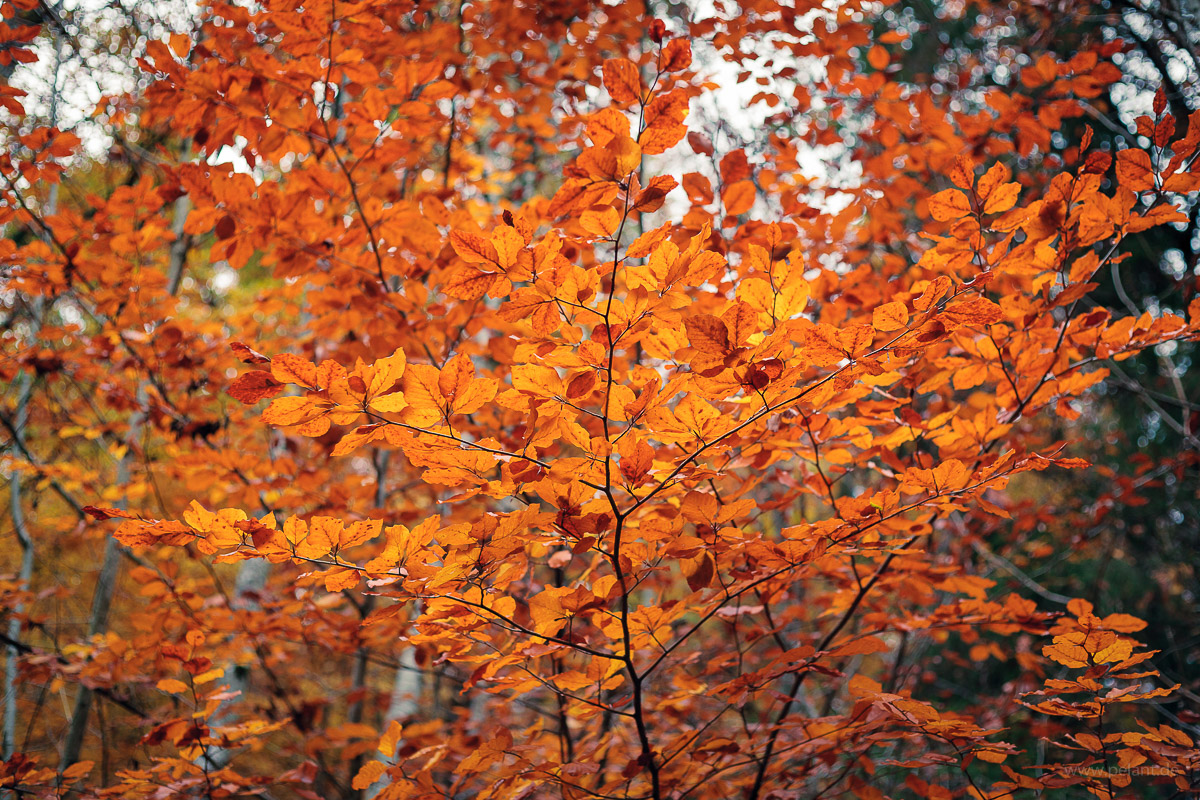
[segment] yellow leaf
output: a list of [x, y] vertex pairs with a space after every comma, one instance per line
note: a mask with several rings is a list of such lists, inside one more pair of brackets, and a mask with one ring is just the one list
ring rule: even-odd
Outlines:
[[202, 673], [193, 677], [193, 683], [196, 685], [202, 685], [217, 679], [223, 677], [225, 673], [223, 668], [218, 667]]
[[406, 357], [403, 349], [397, 349], [392, 355], [375, 362], [370, 382], [367, 391], [367, 396], [372, 398], [388, 389], [403, 376], [406, 364]]
[[440, 374], [438, 369], [433, 365], [414, 364], [408, 370], [403, 380], [404, 391], [405, 397], [410, 407], [420, 409], [434, 409], [439, 410], [444, 406], [440, 386]]
[[402, 727], [400, 722], [396, 720], [392, 720], [384, 734], [379, 740], [378, 751], [383, 755], [390, 758], [395, 754], [396, 748], [401, 739], [402, 733]]
[[62, 777], [65, 783], [73, 782], [80, 779], [88, 774], [94, 766], [94, 761], [79, 761], [63, 770]]
[[373, 398], [370, 402], [370, 408], [381, 413], [392, 413], [401, 411], [410, 405], [402, 392], [395, 392], [393, 393]]

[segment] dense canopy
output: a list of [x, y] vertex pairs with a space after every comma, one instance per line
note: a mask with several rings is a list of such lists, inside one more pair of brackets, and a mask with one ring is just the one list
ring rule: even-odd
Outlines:
[[0, 361], [4, 535], [0, 568], [5, 674], [0, 794], [17, 798], [637, 798], [1172, 798], [1200, 790], [1200, 584], [1199, 260], [1200, 30], [1183, 5], [1140, 0], [812, 1], [337, 0], [128, 4], [10, 0], [0, 25]]

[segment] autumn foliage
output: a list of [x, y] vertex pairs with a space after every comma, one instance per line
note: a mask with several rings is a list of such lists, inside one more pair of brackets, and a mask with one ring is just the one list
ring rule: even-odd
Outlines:
[[[6, 84], [0, 210], [7, 470], [13, 489], [0, 579], [12, 679], [0, 790], [21, 797], [511, 798], [1170, 797], [1197, 791], [1200, 749], [1178, 716], [1176, 686], [1159, 675], [1139, 618], [992, 574], [997, 549], [1055, 568], [1033, 541], [1051, 487], [1093, 467], [1076, 452], [1077, 427], [1112, 365], [1151, 348], [1200, 340], [1200, 304], [1139, 315], [1097, 299], [1099, 281], [1132, 263], [1127, 238], [1182, 221], [1200, 186], [1200, 116], [1176, 120], [1162, 91], [1136, 125], [1143, 147], [1099, 148], [1085, 114], [1120, 77], [1121, 40], [1089, 39], [1066, 61], [1027, 39], [1012, 45], [1012, 82], [986, 86], [968, 62], [933, 88], [898, 69], [911, 32], [881, 24], [885, 4], [745, 2], [648, 16], [642, 4], [266, 0], [255, 4], [204, 3], [187, 30], [148, 32], [129, 47], [142, 76], [135, 90], [103, 97], [92, 123], [115, 142], [107, 157], [88, 156], [86, 134], [61, 129]], [[31, 64], [36, 42], [64, 35], [50, 21], [19, 26], [25, 2], [8, 5], [2, 59]], [[1042, 31], [1063, 21], [1024, 1], [970, 6], [984, 27], [1012, 15]], [[950, 664], [991, 675], [987, 693], [947, 693], [939, 671]], [[1083, 1], [1055, 12], [1082, 19], [1099, 11]], [[755, 120], [745, 136], [713, 112]], [[1103, 526], [1106, 505], [1072, 510]]]

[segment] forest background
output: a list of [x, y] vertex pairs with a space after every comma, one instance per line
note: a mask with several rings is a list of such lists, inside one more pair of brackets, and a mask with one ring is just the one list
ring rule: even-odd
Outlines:
[[1185, 797], [1200, 785], [1200, 368], [1200, 237], [1200, 9], [1186, 0], [843, 3], [388, 0], [186, 4], [12, 0], [0, 26], [0, 308], [4, 498], [0, 505], [4, 669], [1, 792], [14, 797], [863, 797]]

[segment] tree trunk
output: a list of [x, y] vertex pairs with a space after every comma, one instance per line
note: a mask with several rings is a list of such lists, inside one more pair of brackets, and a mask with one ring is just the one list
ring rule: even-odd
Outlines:
[[[106, 633], [109, 613], [118, 578], [121, 554], [121, 544], [110, 535], [106, 541], [102, 563], [94, 592], [88, 630], [89, 638]], [[77, 695], [64, 743], [60, 766], [60, 772], [78, 761], [85, 734], [93, 696], [92, 690], [81, 684]], [[133, 450], [130, 446], [118, 465], [117, 482], [118, 486], [127, 486], [130, 480], [130, 457]], [[127, 441], [131, 446], [138, 437], [141, 427], [141, 412], [132, 417]], [[123, 496], [116, 504], [118, 508], [125, 508], [128, 502]]]
[[[15, 753], [15, 738], [18, 700], [16, 687], [20, 654], [16, 644], [20, 639], [23, 604], [12, 609], [7, 632], [10, 643], [6, 650], [2, 747], [3, 759], [7, 761]], [[21, 472], [15, 469], [10, 477], [11, 504], [10, 509], [12, 525], [22, 553], [19, 580], [23, 588], [28, 589], [31, 582], [34, 563], [34, 553], [33, 542], [25, 523], [22, 506]], [[22, 371], [17, 379], [18, 399], [15, 418], [16, 444], [22, 444], [32, 386], [32, 378], [28, 372]], [[37, 327], [37, 305], [34, 305], [34, 327]]]

